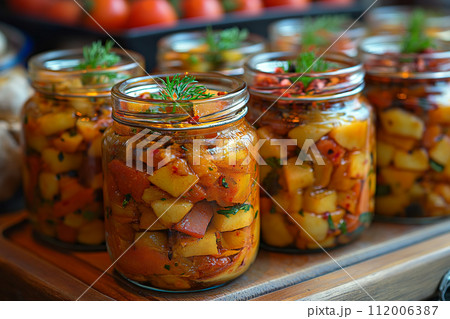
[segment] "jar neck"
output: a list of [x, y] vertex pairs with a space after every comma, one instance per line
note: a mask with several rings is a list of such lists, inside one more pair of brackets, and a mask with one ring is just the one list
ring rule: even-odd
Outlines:
[[84, 62], [83, 53], [81, 49], [70, 50], [52, 51], [36, 55], [30, 59], [29, 66], [29, 74], [32, 81], [32, 85], [36, 91], [53, 96], [66, 97], [106, 97], [110, 95], [111, 89], [114, 84], [129, 78], [142, 75], [144, 68], [143, 57], [137, 53], [131, 51], [127, 52], [115, 49], [111, 50], [120, 57], [120, 61], [113, 66], [95, 69], [81, 69], [80, 65]]
[[114, 86], [112, 90], [113, 108], [112, 116], [115, 121], [125, 125], [157, 130], [180, 131], [198, 130], [227, 125], [244, 118], [247, 112], [247, 104], [249, 97], [245, 82], [237, 78], [215, 73], [191, 73], [199, 85], [203, 86], [212, 91], [222, 92], [222, 94], [210, 98], [198, 100], [179, 101], [145, 98], [141, 97], [145, 95], [150, 97], [161, 92], [165, 84], [163, 79], [170, 80], [177, 74], [165, 74], [135, 78], [124, 81]]
[[[286, 71], [289, 67], [290, 61], [295, 61], [298, 57], [286, 52], [275, 52], [262, 54], [255, 56], [248, 61], [245, 66], [245, 79], [249, 87], [249, 91], [252, 96], [256, 96], [277, 102], [311, 103], [316, 102], [340, 99], [356, 95], [361, 92], [364, 86], [364, 71], [362, 65], [356, 60], [341, 53], [329, 53], [324, 55], [323, 59], [327, 62], [333, 63], [337, 67], [331, 71], [321, 72], [316, 72], [308, 71], [304, 73], [282, 72], [277, 72], [280, 68]], [[304, 88], [314, 82], [318, 84], [318, 90], [310, 91], [296, 91], [296, 86], [300, 86]]]

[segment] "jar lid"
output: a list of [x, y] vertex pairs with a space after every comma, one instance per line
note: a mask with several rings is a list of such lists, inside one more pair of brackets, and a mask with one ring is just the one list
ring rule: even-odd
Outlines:
[[0, 72], [7, 70], [19, 64], [23, 63], [26, 58], [31, 51], [31, 41], [21, 32], [17, 29], [6, 24], [0, 23]]

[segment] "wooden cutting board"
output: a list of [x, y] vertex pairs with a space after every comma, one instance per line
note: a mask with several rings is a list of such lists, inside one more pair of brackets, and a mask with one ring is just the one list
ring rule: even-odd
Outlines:
[[[324, 253], [298, 255], [277, 253], [261, 250], [255, 263], [245, 275], [220, 288], [200, 293], [160, 293], [136, 287], [121, 277], [111, 268], [83, 296], [82, 300], [289, 300], [372, 300], [417, 300], [429, 298], [433, 296], [443, 275], [450, 267], [450, 219], [427, 225], [404, 225], [384, 223], [376, 223], [355, 242], [346, 246], [329, 251], [329, 256]], [[76, 300], [112, 264], [106, 252], [70, 252], [54, 249], [33, 239], [31, 228], [27, 221], [25, 212], [0, 215], [0, 299], [41, 300]]]

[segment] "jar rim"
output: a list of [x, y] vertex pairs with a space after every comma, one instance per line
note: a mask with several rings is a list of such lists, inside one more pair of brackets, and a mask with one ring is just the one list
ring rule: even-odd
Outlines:
[[[438, 45], [442, 46], [442, 50], [434, 52], [416, 53], [403, 53], [399, 52], [402, 39], [402, 35], [379, 35], [366, 38], [360, 44], [358, 49], [360, 58], [365, 61], [365, 67], [367, 74], [392, 78], [409, 79], [440, 79], [450, 77], [450, 49], [449, 44], [436, 38], [435, 39]], [[404, 60], [407, 61], [413, 59], [414, 61], [420, 58], [429, 61], [449, 60], [444, 66], [447, 66], [445, 70], [439, 71], [406, 71], [401, 69], [401, 64], [397, 65], [393, 64], [389, 66], [385, 66], [378, 68], [374, 67], [372, 68], [367, 63], [369, 59], [376, 60], [390, 60], [394, 63]]]
[[[113, 106], [112, 116], [114, 120], [126, 125], [136, 126], [161, 130], [188, 130], [218, 126], [234, 122], [243, 117], [247, 112], [247, 104], [249, 97], [246, 82], [236, 77], [228, 76], [214, 72], [208, 73], [185, 73], [195, 77], [196, 81], [208, 89], [227, 88], [226, 94], [206, 99], [190, 101], [172, 101], [157, 99], [140, 98], [138, 94], [160, 92], [162, 79], [174, 77], [179, 73], [166, 73], [137, 77], [125, 80], [115, 85], [111, 91]], [[196, 117], [193, 111], [195, 107], [206, 107], [220, 102], [227, 107], [217, 111]], [[126, 109], [127, 104], [131, 106], [137, 106], [138, 112], [134, 108]], [[143, 111], [145, 109], [153, 112]]]

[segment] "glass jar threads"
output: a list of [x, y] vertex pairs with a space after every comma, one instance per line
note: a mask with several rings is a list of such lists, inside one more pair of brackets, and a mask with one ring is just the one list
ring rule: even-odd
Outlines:
[[188, 32], [171, 35], [159, 40], [157, 57], [158, 63], [158, 69], [163, 72], [204, 72], [217, 71], [224, 74], [237, 76], [243, 74], [243, 60], [252, 54], [263, 52], [265, 51], [265, 46], [264, 39], [254, 34], [250, 34], [245, 30], [241, 30], [236, 27], [219, 31], [213, 31], [209, 29], [205, 32]]
[[374, 157], [374, 131], [370, 106], [362, 95], [364, 72], [361, 64], [342, 54], [329, 54], [317, 61], [317, 65], [298, 79], [303, 72], [302, 66], [310, 66], [316, 59], [314, 53], [303, 53], [296, 57], [284, 52], [255, 55], [245, 64], [245, 79], [249, 86], [250, 96], [248, 120], [256, 126], [259, 138], [264, 140], [260, 152], [266, 163], [260, 167], [262, 241], [268, 248], [287, 251], [307, 251], [335, 247], [349, 242], [366, 229], [372, 220], [375, 188]]
[[376, 213], [381, 216], [404, 221], [426, 221], [431, 217], [446, 216], [450, 215], [450, 105], [449, 101], [450, 83], [450, 49], [439, 43], [435, 48], [421, 53], [401, 53], [403, 38], [396, 36], [376, 36], [364, 40], [361, 46], [361, 53], [366, 65], [367, 75], [367, 96], [377, 113], [377, 180]]
[[258, 179], [259, 170], [255, 160], [249, 156], [248, 146], [256, 143], [256, 133], [244, 118], [247, 111], [248, 94], [245, 83], [237, 78], [211, 73], [202, 73], [190, 75], [164, 75], [131, 79], [114, 86], [112, 93], [114, 104], [113, 114], [114, 124], [106, 133], [103, 148], [103, 163], [105, 170], [105, 199], [107, 244], [108, 250], [118, 272], [134, 283], [150, 289], [174, 291], [191, 291], [207, 289], [228, 282], [245, 272], [255, 259], [259, 243], [259, 188], [255, 186]]
[[[102, 189], [103, 179], [101, 163], [101, 143], [104, 131], [112, 122], [111, 113], [110, 90], [114, 83], [130, 77], [142, 74], [143, 59], [139, 54], [129, 52], [130, 56], [122, 52], [108, 49], [108, 54], [115, 56], [113, 65], [98, 65], [94, 68], [84, 65], [89, 62], [81, 50], [54, 51], [37, 55], [30, 60], [29, 71], [36, 94], [24, 105], [23, 116], [24, 152], [24, 190], [28, 209], [37, 234], [45, 240], [71, 248], [86, 249], [98, 248], [104, 241]], [[97, 50], [101, 44], [96, 42]]]

